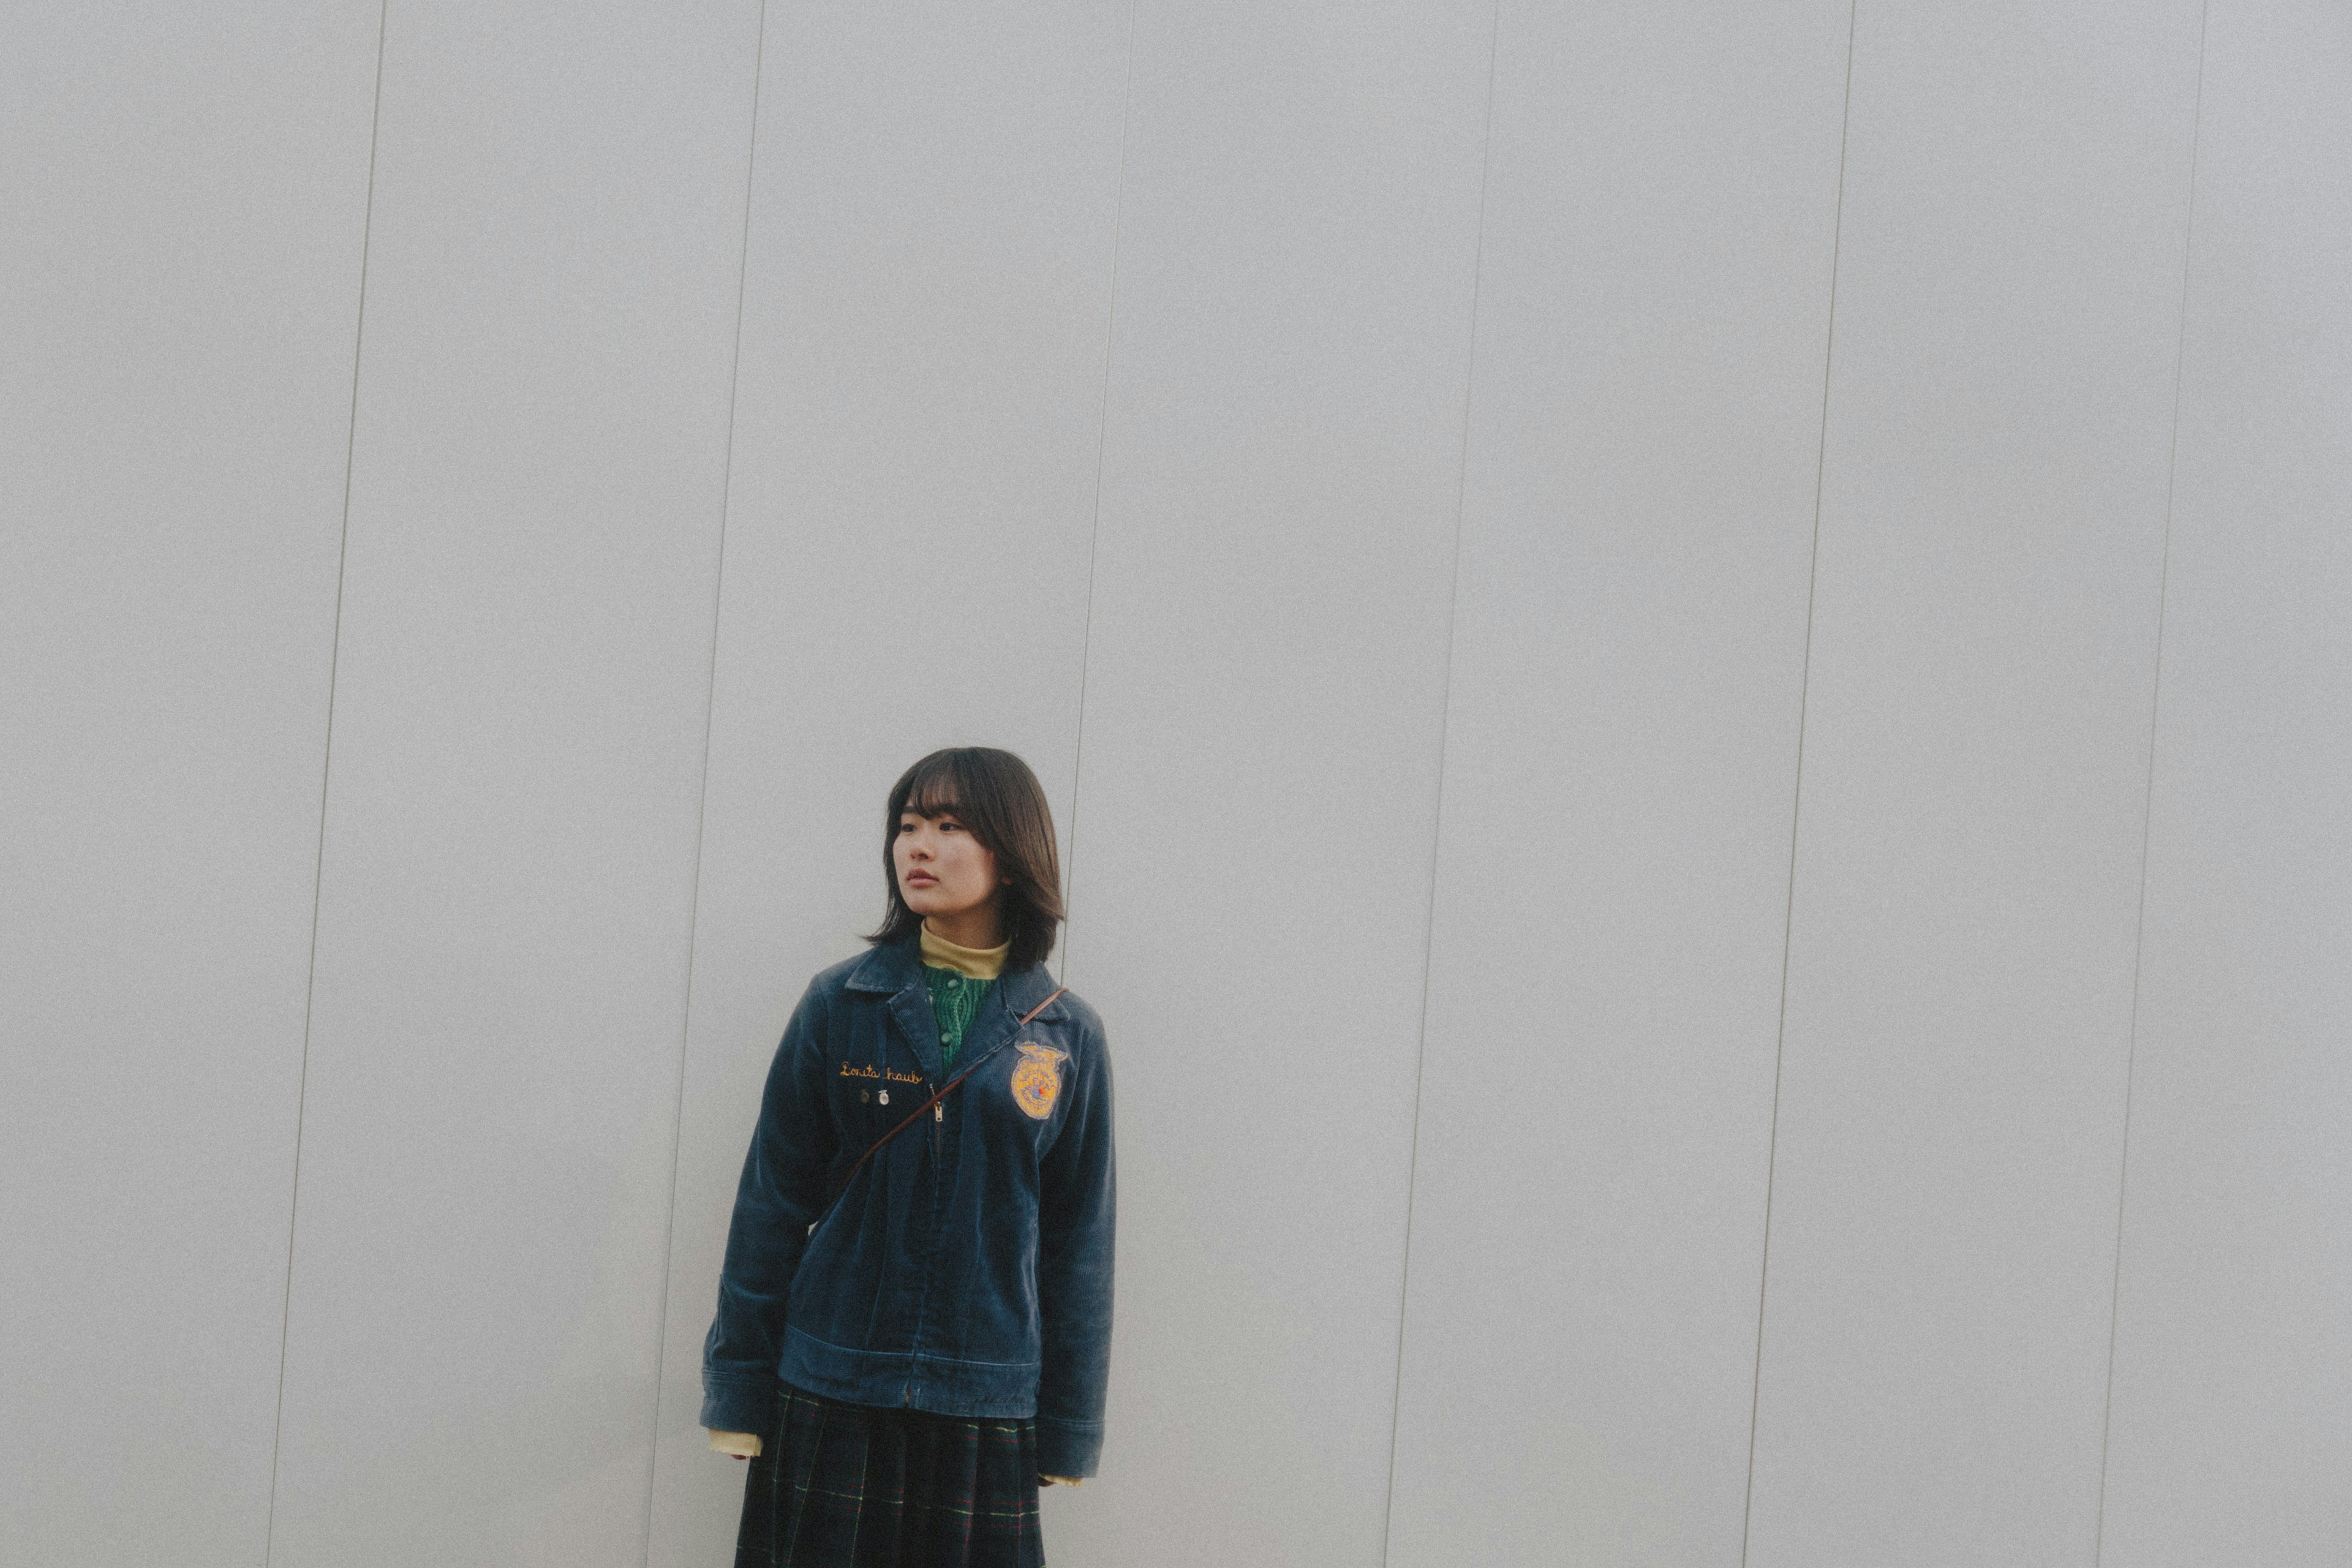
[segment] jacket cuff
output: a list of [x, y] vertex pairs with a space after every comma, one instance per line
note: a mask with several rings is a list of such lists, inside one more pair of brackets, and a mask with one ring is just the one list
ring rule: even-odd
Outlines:
[[776, 1407], [776, 1384], [772, 1378], [745, 1380], [719, 1377], [706, 1373], [704, 1380], [705, 1393], [698, 1423], [709, 1430], [758, 1434], [766, 1431], [773, 1419]]
[[1103, 1423], [1068, 1420], [1041, 1415], [1034, 1419], [1036, 1467], [1040, 1474], [1081, 1479], [1097, 1476], [1103, 1436]]

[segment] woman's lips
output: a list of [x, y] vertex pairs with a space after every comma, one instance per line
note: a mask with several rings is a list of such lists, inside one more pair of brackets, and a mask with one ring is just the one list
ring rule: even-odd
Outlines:
[[915, 874], [908, 878], [909, 886], [919, 886], [936, 885], [937, 878], [923, 874]]

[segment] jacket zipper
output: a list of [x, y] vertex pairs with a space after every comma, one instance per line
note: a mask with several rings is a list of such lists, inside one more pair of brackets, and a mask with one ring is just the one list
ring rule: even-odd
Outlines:
[[[940, 1198], [939, 1184], [942, 1179], [944, 1157], [942, 1126], [944, 1121], [943, 1101], [934, 1100], [933, 1163], [932, 1167], [934, 1229]], [[902, 1395], [902, 1406], [911, 1408], [912, 1384], [908, 1384]], [[921, 1324], [919, 1317], [917, 1331], [918, 1343], [920, 1340]], [[928, 1301], [929, 1287], [927, 1281], [924, 1297]]]

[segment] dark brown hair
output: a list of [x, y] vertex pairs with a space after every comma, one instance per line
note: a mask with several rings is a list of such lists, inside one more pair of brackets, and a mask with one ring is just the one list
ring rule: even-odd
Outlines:
[[898, 881], [893, 850], [901, 815], [908, 810], [931, 818], [952, 813], [995, 858], [1001, 880], [1000, 916], [1011, 946], [1003, 965], [1006, 974], [1043, 963], [1054, 946], [1065, 916], [1055, 837], [1048, 802], [1034, 774], [1023, 759], [1011, 752], [987, 747], [956, 747], [936, 751], [918, 761], [901, 775], [888, 795], [883, 858], [888, 901], [887, 913], [880, 929], [863, 937], [875, 945], [917, 941], [921, 918], [906, 904]]

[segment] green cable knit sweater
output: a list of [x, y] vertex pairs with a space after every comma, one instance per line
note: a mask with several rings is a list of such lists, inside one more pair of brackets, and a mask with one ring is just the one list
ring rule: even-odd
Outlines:
[[926, 923], [919, 928], [919, 947], [923, 976], [938, 1027], [944, 1068], [951, 1069], [959, 1049], [973, 1018], [996, 983], [1011, 944], [1010, 941], [990, 949], [972, 949], [950, 942], [934, 934]]

